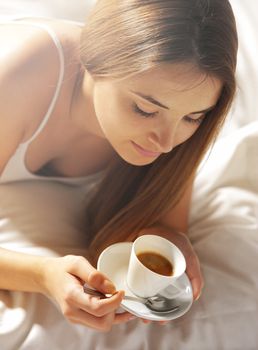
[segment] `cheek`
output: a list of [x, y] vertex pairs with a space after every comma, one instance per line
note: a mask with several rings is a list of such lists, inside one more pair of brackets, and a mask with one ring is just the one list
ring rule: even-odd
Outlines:
[[175, 142], [175, 146], [176, 146], [183, 143], [189, 139], [197, 130], [199, 126], [191, 125], [184, 125], [187, 124], [183, 121], [182, 120], [182, 125], [179, 126], [178, 132], [176, 136]]
[[130, 103], [120, 95], [114, 91], [106, 91], [106, 89], [96, 89], [94, 95], [94, 105], [96, 117], [100, 125], [102, 130], [106, 136], [110, 137], [111, 135], [118, 134], [122, 137], [135, 137], [135, 135], [141, 134], [148, 129], [146, 123], [148, 122], [135, 114]]
[[112, 101], [107, 99], [105, 95], [99, 92], [97, 92], [94, 96], [94, 106], [96, 117], [102, 128], [104, 132], [105, 130], [109, 128], [109, 124], [113, 123], [112, 122], [112, 116], [117, 115], [115, 114], [113, 106]]

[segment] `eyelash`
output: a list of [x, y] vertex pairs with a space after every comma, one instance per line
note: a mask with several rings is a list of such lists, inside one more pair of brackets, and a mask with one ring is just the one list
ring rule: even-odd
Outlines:
[[202, 122], [205, 116], [206, 115], [203, 115], [197, 119], [193, 119], [187, 116], [184, 117], [185, 121], [191, 124], [195, 124], [200, 125]]
[[140, 114], [140, 115], [145, 117], [146, 118], [151, 118], [155, 117], [155, 115], [159, 112], [156, 112], [148, 113], [140, 109], [137, 105], [138, 104], [133, 104], [133, 108], [134, 112], [138, 113], [136, 114]]
[[[158, 112], [156, 112], [148, 113], [140, 109], [137, 105], [138, 104], [133, 104], [133, 109], [135, 113], [140, 114], [140, 115], [145, 117], [146, 118], [152, 118], [156, 116]], [[187, 123], [200, 125], [203, 120], [205, 116], [206, 115], [203, 115], [197, 119], [193, 119], [187, 116], [184, 117], [184, 119]]]

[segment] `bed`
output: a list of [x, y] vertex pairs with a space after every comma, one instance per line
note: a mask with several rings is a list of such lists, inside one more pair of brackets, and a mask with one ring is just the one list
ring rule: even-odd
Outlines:
[[[258, 44], [255, 39], [258, 28], [258, 6], [255, 0], [231, 0], [236, 15], [240, 42], [237, 73], [238, 83], [238, 93], [222, 134], [201, 165], [196, 178], [191, 206], [190, 221], [190, 238], [199, 256], [205, 281], [205, 287], [200, 298], [185, 315], [164, 326], [154, 323], [146, 325], [139, 320], [134, 320], [125, 325], [116, 326], [108, 333], [101, 333], [81, 326], [69, 324], [62, 316], [52, 301], [41, 295], [26, 293], [0, 291], [0, 350], [106, 350], [110, 349], [133, 350], [258, 350], [258, 279], [257, 268], [258, 242], [258, 105], [256, 95], [258, 88], [258, 66], [255, 61], [258, 54]], [[84, 254], [85, 233], [80, 224], [84, 214], [85, 199], [89, 188], [94, 182], [78, 187], [58, 184], [54, 182], [45, 183], [35, 181], [0, 185], [0, 246], [19, 251], [42, 255]], [[0, 0], [0, 12], [5, 20], [14, 15], [28, 15], [64, 18], [81, 22], [94, 1], [75, 0], [71, 3], [63, 0], [19, 0], [7, 1]]]

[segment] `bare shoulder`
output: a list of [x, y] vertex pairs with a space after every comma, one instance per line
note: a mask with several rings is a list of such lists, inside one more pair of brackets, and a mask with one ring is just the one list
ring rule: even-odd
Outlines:
[[[0, 173], [2, 168], [19, 144], [25, 140], [33, 131], [44, 116], [55, 91], [60, 71], [60, 59], [58, 50], [55, 42], [47, 30], [28, 24], [10, 24], [0, 24], [0, 45], [1, 49], [0, 60], [0, 121], [1, 125], [0, 132]], [[66, 75], [72, 75], [76, 59], [78, 62], [78, 46], [80, 34], [80, 28], [74, 25], [56, 21], [49, 21], [48, 25], [56, 35], [60, 43], [64, 53], [65, 63], [68, 71]]]
[[[1, 49], [0, 60], [0, 85], [1, 99], [0, 110], [3, 112], [4, 106], [8, 111], [9, 119], [18, 112], [19, 116], [19, 120], [28, 115], [28, 109], [31, 106], [38, 108], [33, 108], [34, 118], [35, 120], [35, 113], [48, 97], [52, 95], [58, 79], [60, 71], [60, 59], [58, 47], [60, 43], [64, 57], [66, 72], [72, 69], [78, 64], [79, 58], [79, 51], [80, 27], [72, 24], [61, 21], [43, 21], [39, 22], [51, 31], [44, 30], [44, 27], [39, 27], [34, 25], [27, 21], [26, 24], [18, 23], [0, 25], [0, 45]], [[1, 113], [2, 122], [5, 114], [6, 113]]]

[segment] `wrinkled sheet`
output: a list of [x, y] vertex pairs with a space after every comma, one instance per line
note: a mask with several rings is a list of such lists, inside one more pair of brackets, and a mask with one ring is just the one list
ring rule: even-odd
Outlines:
[[[2, 297], [9, 302], [9, 307], [0, 302], [0, 339], [1, 349], [10, 350], [49, 349], [53, 350], [64, 349], [122, 349], [126, 350], [159, 349], [169, 350], [218, 349], [257, 349], [258, 309], [258, 285], [257, 264], [258, 242], [258, 121], [236, 131], [218, 142], [201, 167], [195, 183], [190, 220], [190, 237], [200, 259], [205, 281], [205, 287], [201, 297], [185, 315], [165, 326], [155, 324], [145, 325], [136, 319], [125, 325], [114, 326], [110, 333], [101, 334], [86, 328], [69, 324], [62, 316], [54, 304], [44, 296], [25, 293], [2, 293]], [[83, 216], [84, 193], [87, 193], [87, 185], [84, 190], [54, 183], [24, 183], [0, 186], [0, 245], [7, 248], [37, 254], [85, 254], [84, 246], [85, 234], [78, 224]]]
[[[205, 281], [205, 287], [201, 297], [184, 316], [164, 326], [153, 323], [147, 326], [137, 319], [125, 325], [114, 326], [110, 333], [102, 334], [84, 327], [69, 324], [62, 316], [53, 302], [41, 295], [16, 292], [0, 292], [0, 350], [7, 350], [69, 350], [106, 350], [110, 349], [133, 350], [244, 350], [254, 350], [258, 348], [258, 278], [257, 273], [258, 235], [258, 124], [258, 107], [256, 94], [258, 90], [258, 70], [257, 61], [258, 46], [256, 38], [258, 24], [256, 0], [231, 0], [233, 7], [236, 11], [240, 42], [237, 76], [239, 86], [237, 98], [222, 135], [200, 168], [195, 184], [191, 208], [189, 235], [200, 259]], [[84, 214], [83, 209], [91, 183], [79, 188], [74, 188], [56, 183], [26, 182], [17, 184], [0, 186], [0, 246], [15, 250], [42, 255], [85, 254], [85, 235], [80, 224]], [[80, 0], [73, 0], [74, 11], [62, 0], [48, 1], [14, 0], [9, 2], [0, 0], [1, 15], [12, 16], [14, 12], [54, 17], [62, 17], [74, 20], [81, 20], [82, 10], [90, 4]]]

